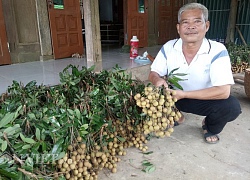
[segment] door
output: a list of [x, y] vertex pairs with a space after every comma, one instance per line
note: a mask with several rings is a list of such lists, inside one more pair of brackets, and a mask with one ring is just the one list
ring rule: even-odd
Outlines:
[[183, 0], [172, 0], [173, 1], [172, 3], [172, 7], [173, 11], [172, 12], [173, 20], [172, 22], [174, 27], [176, 27], [172, 29], [172, 34], [171, 39], [178, 38], [179, 38], [178, 32], [177, 31], [176, 26], [178, 22], [178, 12], [180, 8], [184, 5], [183, 2]]
[[172, 27], [172, 11], [171, 0], [158, 0], [158, 8], [159, 16], [158, 31], [159, 29], [158, 36], [158, 44], [163, 44], [169, 40], [171, 36], [171, 29], [175, 28], [177, 27]]
[[146, 47], [148, 44], [148, 9], [147, 11], [148, 5], [148, 0], [127, 0], [127, 24], [127, 36], [129, 42], [132, 37], [133, 36], [137, 36], [139, 40], [139, 47]]
[[56, 59], [70, 57], [74, 54], [77, 53], [81, 55], [84, 53], [82, 34], [82, 27], [81, 20], [80, 5], [79, 0], [47, 0], [48, 6], [50, 26], [51, 31], [53, 51], [54, 57]]
[[2, 8], [3, 10], [2, 5], [2, 0], [0, 0], [0, 65], [9, 64], [11, 64], [10, 54], [8, 48], [7, 41], [7, 37], [5, 23]]
[[178, 11], [179, 9], [182, 5], [182, 0], [158, 0], [158, 8], [159, 16], [158, 31], [159, 29], [158, 36], [158, 44], [163, 44], [167, 42], [168, 40], [173, 39], [178, 37], [178, 34], [176, 29], [176, 25], [178, 21]]

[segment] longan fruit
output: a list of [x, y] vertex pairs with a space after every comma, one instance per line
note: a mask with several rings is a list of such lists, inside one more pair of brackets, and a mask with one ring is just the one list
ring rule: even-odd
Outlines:
[[171, 133], [175, 130], [173, 128], [169, 128], [167, 131]]
[[81, 142], [82, 141], [82, 137], [78, 136], [77, 139], [78, 142]]
[[172, 93], [172, 95], [176, 95], [176, 91], [173, 90]]
[[68, 148], [69, 151], [73, 151], [73, 146], [71, 145], [69, 145]]
[[65, 160], [62, 159], [58, 160], [58, 164], [60, 164], [60, 165], [64, 163], [64, 161]]
[[114, 173], [118, 172], [117, 171], [117, 168], [113, 167], [115, 168], [112, 168], [111, 172]]

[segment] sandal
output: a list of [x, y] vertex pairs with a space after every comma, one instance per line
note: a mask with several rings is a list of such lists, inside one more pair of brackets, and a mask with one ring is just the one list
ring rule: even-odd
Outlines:
[[[203, 126], [202, 124], [202, 129], [207, 131], [208, 132], [204, 133], [204, 138], [205, 142], [209, 143], [210, 144], [214, 144], [218, 143], [220, 139], [218, 134], [214, 134], [210, 132], [205, 124]], [[213, 136], [217, 138], [217, 140], [215, 141], [208, 141], [207, 138], [209, 137], [213, 137]]]

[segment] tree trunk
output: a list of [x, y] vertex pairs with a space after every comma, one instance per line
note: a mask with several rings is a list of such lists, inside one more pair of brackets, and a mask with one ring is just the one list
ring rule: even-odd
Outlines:
[[225, 43], [235, 42], [234, 41], [234, 36], [235, 32], [236, 20], [237, 12], [238, 4], [238, 0], [231, 0], [231, 3], [229, 17], [229, 21], [227, 30], [227, 34]]

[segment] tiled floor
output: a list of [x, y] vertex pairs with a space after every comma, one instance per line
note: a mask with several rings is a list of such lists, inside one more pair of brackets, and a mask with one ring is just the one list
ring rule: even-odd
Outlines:
[[[41, 61], [32, 62], [16, 64], [0, 66], [0, 94], [7, 91], [7, 87], [11, 85], [13, 80], [23, 83], [25, 86], [29, 81], [36, 80], [37, 84], [50, 85], [55, 85], [60, 83], [59, 74], [66, 66], [70, 64], [75, 65], [80, 67], [87, 66], [86, 58], [65, 58], [67, 59], [51, 60], [45, 61], [41, 62]], [[102, 51], [102, 58], [103, 56], [102, 65], [102, 69], [107, 70], [112, 69], [116, 64], [123, 69], [127, 69], [141, 66], [152, 62], [143, 60], [139, 61], [129, 60], [129, 53], [125, 53], [121, 52], [121, 47], [113, 46], [103, 46]], [[160, 50], [161, 46], [155, 46], [151, 47], [139, 48], [139, 55], [142, 55], [146, 51], [153, 56], [155, 56], [159, 50]]]

